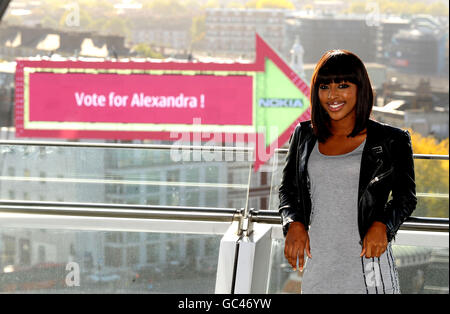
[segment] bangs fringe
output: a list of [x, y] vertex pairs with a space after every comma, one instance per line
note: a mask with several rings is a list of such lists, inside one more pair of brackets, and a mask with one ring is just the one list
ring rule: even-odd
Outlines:
[[361, 85], [360, 76], [357, 70], [359, 67], [355, 59], [347, 54], [344, 54], [342, 50], [337, 50], [330, 54], [330, 56], [321, 67], [317, 74], [316, 80], [315, 84], [322, 84], [339, 83], [347, 81], [358, 85], [359, 86]]
[[356, 73], [352, 72], [354, 73], [323, 73], [325, 74], [319, 73], [317, 77], [315, 84], [325, 84], [336, 83], [336, 84], [344, 82], [350, 82], [359, 86], [360, 85]]

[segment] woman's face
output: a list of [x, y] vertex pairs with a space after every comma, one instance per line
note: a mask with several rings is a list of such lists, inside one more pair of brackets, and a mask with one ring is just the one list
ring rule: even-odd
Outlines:
[[357, 100], [357, 85], [350, 82], [346, 82], [334, 83], [332, 82], [328, 84], [320, 84], [318, 91], [319, 100], [321, 105], [328, 114], [332, 122], [333, 121], [340, 121], [344, 119], [355, 119], [356, 115], [355, 108]]

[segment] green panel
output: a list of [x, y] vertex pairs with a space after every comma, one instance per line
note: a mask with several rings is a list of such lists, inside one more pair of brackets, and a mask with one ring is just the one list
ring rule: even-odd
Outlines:
[[[266, 59], [265, 65], [267, 69], [262, 73], [257, 73], [256, 78], [257, 82], [256, 87], [256, 124], [257, 128], [264, 127], [266, 131], [266, 146], [271, 144], [275, 140], [309, 107], [309, 100], [279, 68], [270, 60]], [[303, 104], [302, 108], [297, 107], [293, 108], [287, 107], [262, 107], [258, 104], [261, 98], [294, 99], [299, 99]]]

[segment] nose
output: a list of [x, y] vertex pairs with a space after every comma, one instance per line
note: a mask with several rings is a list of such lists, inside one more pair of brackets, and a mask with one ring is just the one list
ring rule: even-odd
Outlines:
[[337, 97], [337, 92], [335, 87], [330, 87], [328, 90], [328, 99], [333, 99]]

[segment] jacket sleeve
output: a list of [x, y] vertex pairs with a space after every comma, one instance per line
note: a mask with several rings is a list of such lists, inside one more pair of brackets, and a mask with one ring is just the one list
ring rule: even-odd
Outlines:
[[296, 166], [297, 164], [297, 150], [301, 127], [299, 123], [290, 138], [289, 143], [289, 148], [282, 174], [281, 183], [279, 189], [279, 212], [281, 216], [284, 237], [286, 236], [290, 223], [296, 221], [302, 221], [301, 218], [299, 202], [299, 191], [297, 179], [298, 174], [296, 173], [298, 170]]
[[393, 239], [401, 225], [412, 213], [415, 209], [417, 203], [413, 155], [410, 135], [408, 131], [403, 131], [401, 135], [397, 141], [393, 143], [392, 148], [393, 168], [394, 166], [393, 179], [392, 198], [386, 203], [383, 214], [376, 219], [386, 224], [388, 235], [388, 241]]

